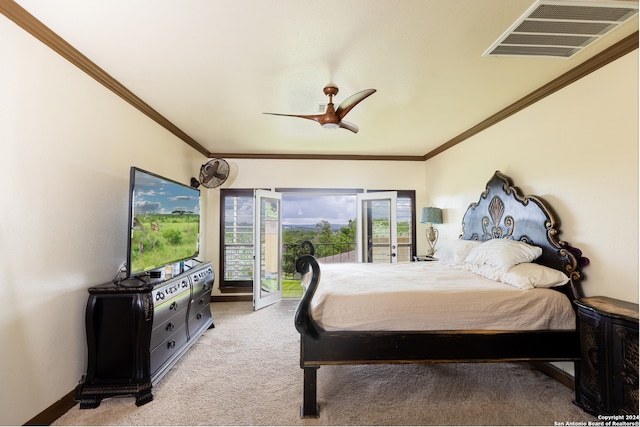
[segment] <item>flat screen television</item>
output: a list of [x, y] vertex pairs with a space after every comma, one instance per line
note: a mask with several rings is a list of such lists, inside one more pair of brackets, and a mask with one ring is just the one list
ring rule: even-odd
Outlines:
[[199, 251], [200, 207], [200, 190], [174, 181], [136, 167], [132, 167], [130, 173], [129, 220], [126, 274], [128, 278], [139, 277], [144, 273], [159, 269], [165, 266], [196, 257]]

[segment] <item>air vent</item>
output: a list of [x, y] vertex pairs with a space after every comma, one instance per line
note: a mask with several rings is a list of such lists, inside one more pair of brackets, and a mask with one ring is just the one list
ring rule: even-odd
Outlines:
[[638, 14], [638, 3], [618, 1], [614, 2], [557, 1], [539, 0], [486, 51], [482, 56], [525, 56], [563, 58], [569, 58]]

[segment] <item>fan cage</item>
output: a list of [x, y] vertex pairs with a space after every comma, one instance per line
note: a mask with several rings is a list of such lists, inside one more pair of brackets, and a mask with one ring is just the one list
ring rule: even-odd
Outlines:
[[[212, 158], [206, 163], [201, 166], [200, 173], [200, 179], [199, 183], [206, 188], [215, 188], [225, 183], [229, 176], [230, 171], [230, 167], [228, 163], [225, 159], [219, 158]], [[220, 171], [224, 173], [224, 178], [220, 177], [211, 177], [207, 175], [208, 171], [207, 166], [215, 164], [218, 163], [216, 172]]]

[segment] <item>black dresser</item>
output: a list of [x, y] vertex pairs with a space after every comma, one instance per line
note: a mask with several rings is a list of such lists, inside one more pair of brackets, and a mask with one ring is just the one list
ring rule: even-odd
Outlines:
[[638, 332], [638, 305], [606, 297], [586, 297], [575, 301], [578, 307], [578, 319], [580, 335], [581, 358], [576, 375], [576, 403], [586, 411], [595, 415], [614, 414], [634, 416], [633, 420], [637, 421], [638, 409]]
[[214, 275], [211, 263], [203, 263], [169, 280], [147, 283], [136, 280], [125, 280], [117, 284], [109, 283], [90, 288], [85, 317], [88, 354], [87, 371], [76, 389], [76, 400], [80, 401], [80, 409], [94, 408], [100, 405], [102, 399], [119, 395], [134, 395], [138, 406], [153, 400], [152, 388], [162, 377], [213, 323], [210, 308], [210, 301], [214, 280]]

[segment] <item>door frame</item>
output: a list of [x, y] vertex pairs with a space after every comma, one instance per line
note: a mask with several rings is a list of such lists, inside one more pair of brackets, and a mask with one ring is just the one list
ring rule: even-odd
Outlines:
[[[257, 189], [254, 193], [254, 249], [253, 300], [254, 310], [258, 310], [262, 308], [280, 301], [282, 298], [282, 193]], [[275, 248], [276, 254], [272, 253], [274, 243], [267, 245], [262, 238], [268, 232], [263, 228], [263, 224], [266, 229], [266, 220], [263, 222], [263, 212], [262, 208], [264, 200], [276, 200], [278, 207], [277, 212], [276, 237]], [[263, 292], [262, 274], [264, 265], [262, 261], [271, 260], [275, 259], [277, 266], [276, 270], [277, 284], [277, 289], [267, 292]]]
[[397, 191], [381, 191], [383, 192], [361, 193], [356, 195], [357, 204], [356, 211], [357, 238], [356, 242], [357, 250], [357, 262], [366, 262], [364, 258], [364, 249], [368, 246], [368, 242], [364, 242], [365, 236], [364, 228], [367, 217], [365, 217], [366, 212], [363, 208], [364, 202], [377, 201], [389, 201], [389, 224], [390, 230], [389, 253], [389, 263], [397, 263], [397, 214], [396, 210], [397, 206]]

